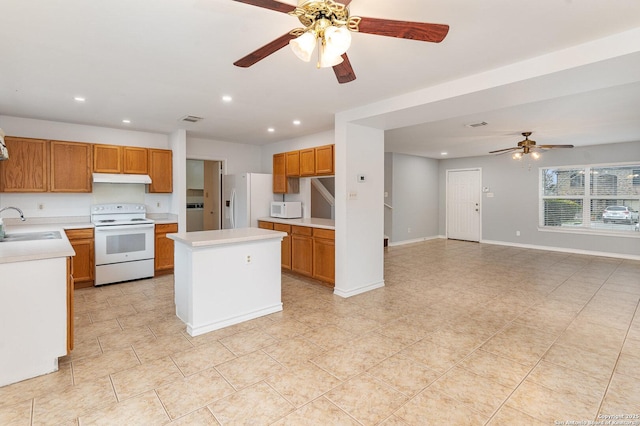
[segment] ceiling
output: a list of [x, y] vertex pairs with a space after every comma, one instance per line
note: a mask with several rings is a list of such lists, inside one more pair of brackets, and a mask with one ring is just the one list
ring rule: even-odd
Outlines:
[[[302, 63], [287, 47], [247, 69], [232, 66], [233, 62], [299, 25], [295, 17], [229, 0], [73, 0], [47, 1], [3, 0], [0, 7], [3, 23], [0, 27], [0, 115], [22, 117], [162, 133], [184, 128], [193, 137], [260, 145], [332, 129], [337, 113], [461, 79], [619, 33], [640, 28], [640, 2], [633, 0], [543, 0], [524, 2], [509, 0], [414, 0], [396, 1], [352, 0], [351, 15], [450, 24], [448, 38], [437, 44], [355, 33], [348, 53], [358, 80], [340, 86], [331, 69], [316, 69], [312, 63]], [[539, 144], [564, 143], [579, 145], [640, 140], [640, 67], [635, 81], [536, 100], [513, 93], [509, 105], [493, 104], [494, 89], [478, 93], [484, 107], [472, 111], [462, 108], [441, 118], [436, 114], [419, 119], [398, 119], [402, 112], [394, 112], [394, 119], [385, 122], [387, 150], [439, 158], [444, 150], [452, 157], [486, 154], [490, 150], [509, 147], [522, 139], [520, 132], [531, 131]], [[549, 82], [545, 90], [552, 92], [572, 83], [559, 78]], [[188, 114], [205, 118], [196, 124], [179, 120]], [[490, 124], [477, 129], [465, 125], [483, 121]], [[83, 104], [74, 101], [75, 95], [87, 98]], [[221, 100], [225, 94], [234, 98], [230, 103]]]

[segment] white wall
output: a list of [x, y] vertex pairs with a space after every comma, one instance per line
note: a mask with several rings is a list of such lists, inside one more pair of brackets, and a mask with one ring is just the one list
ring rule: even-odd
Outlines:
[[[23, 209], [26, 217], [47, 217], [90, 216], [90, 204], [113, 202], [113, 193], [120, 193], [124, 202], [141, 202], [146, 204], [150, 213], [162, 213], [171, 212], [172, 194], [147, 194], [143, 185], [113, 184], [104, 184], [95, 187], [94, 192], [89, 194], [43, 193], [32, 194], [22, 193], [15, 194], [5, 193], [0, 194], [0, 207], [15, 206]], [[102, 144], [136, 146], [165, 149], [171, 149], [168, 136], [163, 134], [82, 125], [42, 120], [29, 119], [7, 116], [0, 116], [0, 126], [7, 135], [14, 136]], [[116, 190], [108, 185], [117, 185]]]
[[385, 208], [385, 214], [386, 221], [385, 232], [389, 238], [390, 244], [401, 241], [408, 241], [421, 240], [438, 236], [439, 194], [439, 167], [438, 160], [423, 157], [394, 153], [387, 153], [385, 168], [386, 173], [391, 173], [391, 177], [386, 175], [385, 180], [389, 179], [384, 189], [390, 194], [384, 201], [394, 208]]
[[261, 162], [262, 154], [262, 148], [259, 146], [227, 142], [207, 139], [195, 138], [187, 136], [186, 153], [186, 158], [191, 159], [215, 160], [224, 162], [224, 167], [223, 174], [235, 174], [247, 172], [266, 173], [271, 173], [271, 167], [268, 169], [264, 169]]
[[[482, 241], [495, 242], [502, 244], [530, 246], [543, 248], [592, 252], [596, 254], [612, 254], [624, 256], [640, 256], [640, 234], [634, 233], [629, 236], [616, 236], [542, 231], [538, 229], [539, 168], [554, 166], [577, 166], [591, 164], [605, 164], [623, 162], [640, 163], [640, 142], [624, 143], [592, 146], [563, 150], [551, 150], [544, 153], [539, 161], [524, 160], [520, 162], [512, 160], [509, 155], [487, 156], [440, 160], [439, 177], [439, 234], [445, 235], [446, 199], [446, 170], [477, 167], [482, 167], [482, 184], [495, 196], [488, 198], [485, 193], [482, 202]], [[516, 231], [520, 231], [520, 237], [516, 236]]]

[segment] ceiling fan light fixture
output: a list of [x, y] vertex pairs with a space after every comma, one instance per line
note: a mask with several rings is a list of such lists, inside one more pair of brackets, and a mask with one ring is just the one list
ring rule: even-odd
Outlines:
[[319, 47], [319, 56], [317, 66], [319, 68], [325, 68], [332, 67], [339, 64], [343, 62], [343, 59], [340, 54], [336, 54], [326, 47], [326, 43], [322, 42]]
[[338, 27], [331, 25], [324, 30], [324, 41], [326, 50], [333, 56], [340, 56], [348, 50], [351, 44], [351, 32], [344, 26]]
[[522, 159], [523, 155], [523, 153], [521, 152], [517, 152], [513, 154], [512, 157], [514, 160], [518, 160]]
[[312, 31], [307, 31], [298, 37], [289, 41], [289, 45], [296, 56], [300, 59], [305, 62], [310, 62], [311, 57], [315, 48], [317, 41], [316, 34]]
[[538, 160], [541, 156], [541, 154], [537, 152], [532, 152], [531, 155], [534, 160]]

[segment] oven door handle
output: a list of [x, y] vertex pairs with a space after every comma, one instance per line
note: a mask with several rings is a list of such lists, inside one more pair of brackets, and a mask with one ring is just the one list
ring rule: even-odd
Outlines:
[[120, 231], [124, 230], [133, 231], [141, 229], [150, 229], [154, 228], [155, 224], [145, 224], [143, 225], [129, 225], [103, 226], [95, 227], [95, 232], [103, 232]]

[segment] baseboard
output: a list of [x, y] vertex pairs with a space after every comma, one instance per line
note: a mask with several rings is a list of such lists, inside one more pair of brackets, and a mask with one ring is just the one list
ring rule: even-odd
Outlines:
[[187, 333], [191, 336], [196, 336], [226, 327], [274, 313], [282, 311], [283, 309], [282, 303], [278, 303], [274, 305], [265, 307], [240, 315], [212, 322], [195, 325], [187, 323], [186, 324]]
[[391, 247], [404, 245], [417, 243], [435, 239], [443, 238], [445, 237], [439, 236], [433, 236], [429, 237], [424, 237], [416, 239], [399, 241], [400, 242], [391, 242], [388, 244], [390, 248]]
[[595, 251], [578, 249], [536, 245], [515, 243], [489, 240], [481, 240], [480, 243], [514, 247], [520, 248], [540, 250], [576, 254], [604, 257], [617, 258], [631, 260], [640, 260], [640, 256], [636, 255], [631, 255], [616, 253]]
[[334, 294], [341, 297], [346, 298], [354, 296], [363, 293], [379, 288], [384, 287], [384, 280], [379, 282], [371, 284], [354, 289], [347, 291], [343, 291], [338, 288], [334, 288]]

